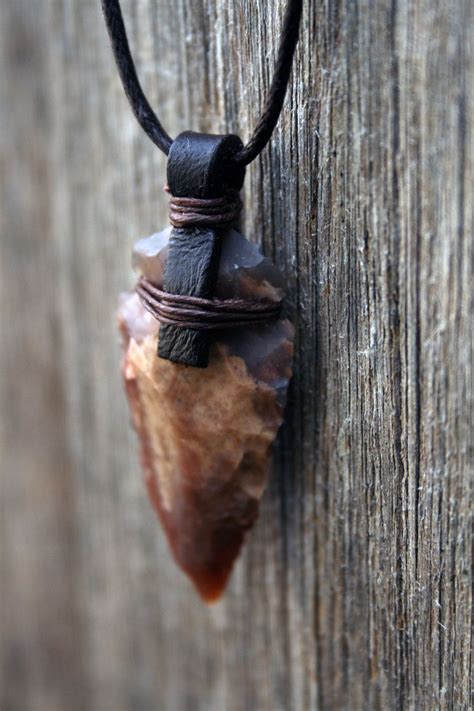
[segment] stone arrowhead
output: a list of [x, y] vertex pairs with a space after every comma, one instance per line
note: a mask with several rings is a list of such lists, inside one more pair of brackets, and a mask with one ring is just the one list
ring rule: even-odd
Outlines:
[[[159, 323], [143, 308], [137, 294], [124, 294], [118, 313], [124, 348], [122, 370], [134, 425], [140, 440], [141, 457], [150, 498], [160, 518], [178, 565], [189, 575], [203, 599], [210, 603], [221, 596], [246, 533], [256, 520], [259, 502], [266, 485], [271, 457], [271, 446], [282, 420], [287, 388], [291, 376], [294, 330], [289, 321], [282, 318], [269, 323], [214, 333], [209, 366], [205, 369], [190, 368], [156, 357]], [[239, 233], [230, 230], [224, 233], [216, 294], [216, 298], [246, 297], [282, 300], [284, 281], [274, 265]], [[169, 229], [137, 243], [134, 253], [134, 266], [148, 279], [161, 286], [166, 258]]]

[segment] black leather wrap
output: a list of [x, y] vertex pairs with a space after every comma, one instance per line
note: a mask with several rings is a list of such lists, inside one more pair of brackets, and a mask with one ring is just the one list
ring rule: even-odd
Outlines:
[[[167, 176], [170, 193], [176, 197], [189, 197], [205, 199], [222, 197], [229, 189], [241, 189], [244, 180], [245, 168], [236, 164], [232, 159], [242, 148], [243, 144], [238, 136], [201, 134], [188, 131], [179, 135], [171, 146], [168, 159]], [[213, 297], [220, 256], [220, 239], [223, 232], [222, 228], [192, 226], [173, 228], [170, 237], [168, 258], [162, 288], [170, 293], [208, 298]], [[209, 360], [209, 332], [161, 324], [158, 351], [159, 357], [194, 367], [206, 367]]]

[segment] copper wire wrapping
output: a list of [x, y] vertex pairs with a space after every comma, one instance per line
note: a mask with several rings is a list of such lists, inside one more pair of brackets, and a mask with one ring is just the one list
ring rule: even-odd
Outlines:
[[238, 299], [219, 300], [167, 293], [143, 277], [137, 283], [136, 290], [145, 309], [161, 323], [178, 327], [196, 330], [218, 330], [253, 325], [277, 318], [282, 310], [279, 302]]
[[[189, 197], [176, 197], [170, 194], [169, 209], [169, 218], [172, 226], [178, 228], [197, 226], [210, 226], [217, 227], [228, 224], [237, 220], [242, 209], [242, 203], [237, 190], [231, 190], [221, 197], [204, 199]], [[165, 185], [165, 191], [169, 193], [169, 188]]]

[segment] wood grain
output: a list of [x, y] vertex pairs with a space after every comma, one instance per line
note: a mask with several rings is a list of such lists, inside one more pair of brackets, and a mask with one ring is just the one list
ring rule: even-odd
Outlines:
[[[1, 281], [0, 418], [1, 471], [1, 709], [7, 711], [211, 711], [331, 709], [468, 709], [470, 656], [469, 479], [471, 468], [472, 99], [472, 4], [467, 0], [324, 0], [306, 3], [302, 35], [289, 96], [272, 144], [249, 170], [246, 188], [246, 233], [271, 255], [287, 276], [290, 304], [298, 330], [296, 369], [287, 416], [277, 448], [271, 486], [224, 601], [207, 610], [172, 562], [144, 490], [120, 379], [115, 316], [117, 293], [133, 284], [128, 258], [133, 240], [166, 225], [165, 160], [136, 126], [119, 85], [97, 0], [3, 0], [0, 6]], [[269, 82], [283, 9], [280, 1], [122, 0], [141, 79], [168, 130], [233, 131], [248, 139]]]

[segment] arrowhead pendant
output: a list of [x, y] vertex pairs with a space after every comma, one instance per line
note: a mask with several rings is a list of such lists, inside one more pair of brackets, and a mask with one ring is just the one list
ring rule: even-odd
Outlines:
[[[282, 420], [287, 388], [291, 376], [294, 330], [289, 321], [282, 318], [271, 323], [219, 332], [211, 346], [208, 368], [202, 369], [178, 364], [156, 357], [161, 325], [145, 310], [136, 293], [123, 295], [118, 315], [124, 348], [122, 371], [134, 425], [140, 439], [141, 459], [151, 500], [161, 520], [176, 561], [190, 577], [205, 601], [213, 601], [221, 595], [247, 530], [253, 525], [258, 513], [258, 505], [266, 484], [271, 456], [271, 446]], [[272, 263], [241, 235], [232, 230], [224, 234], [216, 288], [216, 293], [221, 299], [233, 295], [281, 300], [283, 296], [282, 278]], [[158, 285], [162, 284], [170, 229], [137, 243], [134, 255], [135, 264], [143, 275]]]
[[[135, 291], [122, 296], [119, 312], [119, 322], [123, 346], [122, 371], [133, 422], [139, 438], [141, 457], [150, 499], [160, 519], [177, 563], [191, 579], [204, 600], [210, 603], [221, 596], [246, 534], [257, 518], [259, 502], [266, 485], [271, 458], [271, 446], [281, 425], [292, 365], [294, 330], [290, 322], [281, 316], [253, 323], [247, 322], [212, 331], [212, 338], [192, 321], [191, 327], [182, 328], [178, 318], [187, 319], [191, 308], [186, 302], [170, 320], [165, 309], [161, 325], [147, 309], [148, 291], [142, 299]], [[212, 291], [211, 298], [225, 304], [232, 300], [279, 305], [284, 295], [284, 282], [276, 267], [239, 233], [229, 227], [212, 230], [212, 238], [218, 246], [218, 254], [213, 256]], [[170, 228], [138, 242], [134, 251], [134, 265], [142, 280], [158, 293], [193, 294], [193, 289], [204, 289], [203, 268], [191, 269], [186, 291], [170, 291], [170, 272], [178, 289], [182, 287], [183, 279], [179, 272], [185, 253], [176, 254], [176, 231]], [[195, 229], [191, 236], [205, 234]]]

